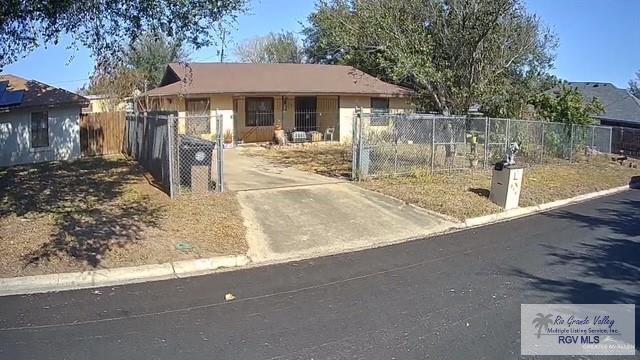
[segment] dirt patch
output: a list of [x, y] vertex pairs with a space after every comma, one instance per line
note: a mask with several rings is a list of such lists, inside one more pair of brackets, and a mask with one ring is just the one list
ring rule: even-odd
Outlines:
[[[491, 181], [491, 171], [460, 171], [445, 173], [425, 173], [404, 177], [382, 178], [356, 183], [362, 187], [389, 195], [410, 203], [451, 216], [461, 220], [468, 218], [500, 212], [501, 208], [490, 202], [488, 198]], [[587, 162], [541, 165], [525, 169], [525, 174], [520, 202], [520, 206], [531, 206], [625, 185], [629, 183], [632, 177], [640, 175], [640, 170], [602, 159]]]
[[351, 178], [352, 146], [343, 144], [294, 144], [292, 145], [277, 147], [271, 147], [264, 150], [254, 150], [250, 152], [258, 156], [262, 156], [279, 165], [295, 167], [300, 170], [307, 171], [330, 177], [345, 178]]
[[147, 264], [227, 254], [245, 254], [247, 247], [239, 205], [233, 193], [205, 195], [172, 200], [165, 194], [148, 183], [136, 163], [117, 157], [85, 159], [71, 163], [51, 163], [0, 169], [0, 243], [0, 277], [8, 277]]

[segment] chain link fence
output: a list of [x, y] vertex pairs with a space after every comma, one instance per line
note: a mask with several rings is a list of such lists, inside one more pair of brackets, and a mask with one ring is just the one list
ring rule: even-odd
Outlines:
[[489, 168], [493, 164], [503, 159], [510, 144], [517, 143], [520, 148], [516, 157], [518, 164], [525, 166], [554, 162], [581, 161], [597, 155], [606, 155], [612, 152], [612, 131], [611, 127], [595, 126], [586, 126], [523, 120], [418, 114], [370, 114], [356, 113], [353, 129], [354, 133], [353, 178], [372, 176], [402, 174], [412, 173], [418, 171], [433, 171]]
[[127, 115], [127, 130], [125, 153], [135, 159], [141, 166], [147, 170], [164, 190], [172, 197], [188, 194], [215, 192], [220, 192], [224, 191], [223, 168], [223, 146], [222, 115], [204, 115], [180, 116], [176, 113], [132, 113]]
[[640, 129], [624, 127], [613, 127], [612, 146], [612, 152], [616, 154], [622, 154], [636, 158], [640, 158]]

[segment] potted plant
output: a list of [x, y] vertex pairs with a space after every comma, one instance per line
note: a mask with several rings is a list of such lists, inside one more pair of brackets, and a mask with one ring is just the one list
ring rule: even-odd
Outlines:
[[230, 148], [232, 147], [233, 139], [233, 134], [231, 130], [227, 129], [224, 134], [223, 140], [224, 142], [224, 147], [226, 148]]
[[477, 154], [470, 153], [469, 155], [468, 153], [468, 158], [470, 163], [470, 167], [474, 169], [476, 169], [478, 166], [479, 161], [477, 155]]
[[274, 143], [278, 145], [285, 145], [286, 143], [286, 136], [285, 132], [282, 127], [282, 121], [277, 119], [274, 125], [274, 133], [273, 140], [274, 138]]

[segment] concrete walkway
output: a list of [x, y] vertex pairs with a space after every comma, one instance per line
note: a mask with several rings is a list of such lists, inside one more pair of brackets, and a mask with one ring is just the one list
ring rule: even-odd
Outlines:
[[235, 149], [225, 152], [225, 180], [227, 189], [237, 191], [248, 233], [249, 257], [254, 261], [272, 261], [291, 258], [301, 258], [318, 255], [330, 254], [352, 249], [364, 248], [396, 242], [403, 239], [441, 232], [456, 225], [445, 217], [404, 203], [396, 199], [360, 188], [348, 182], [273, 164], [259, 157], [249, 157], [246, 150]]

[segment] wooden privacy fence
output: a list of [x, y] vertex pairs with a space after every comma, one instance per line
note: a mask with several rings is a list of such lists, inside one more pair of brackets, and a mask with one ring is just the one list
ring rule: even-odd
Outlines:
[[122, 153], [125, 139], [125, 124], [126, 112], [105, 112], [103, 113], [96, 113], [82, 114], [80, 124], [80, 137], [82, 156], [96, 156]]

